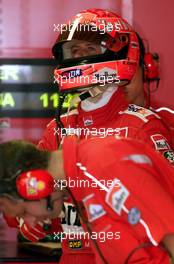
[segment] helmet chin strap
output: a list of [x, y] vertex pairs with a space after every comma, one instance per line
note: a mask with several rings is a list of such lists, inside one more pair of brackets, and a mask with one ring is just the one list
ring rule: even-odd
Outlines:
[[103, 87], [97, 86], [93, 87], [88, 87], [88, 90], [84, 91], [80, 94], [76, 96], [71, 100], [70, 105], [67, 111], [67, 117], [70, 111], [73, 106], [78, 104], [82, 101], [83, 101], [91, 97], [95, 97], [96, 96], [103, 93]]
[[103, 93], [104, 91], [103, 92], [103, 87], [98, 86], [85, 88], [84, 87], [85, 91], [84, 90], [81, 94], [74, 96], [74, 97], [71, 101], [67, 111], [66, 122], [68, 122], [69, 113], [72, 107], [87, 99], [92, 97], [96, 97], [98, 95]]
[[[81, 106], [84, 111], [89, 111], [94, 110], [103, 106], [108, 103], [109, 100], [113, 94], [118, 88], [119, 87], [115, 84], [111, 84], [107, 85], [107, 88], [106, 90], [104, 86], [97, 86], [89, 88], [87, 89], [90, 89], [81, 93], [81, 94], [74, 97], [71, 102], [67, 112], [67, 118], [68, 118], [70, 110], [73, 106], [81, 102], [82, 102]], [[101, 94], [103, 95], [101, 99], [98, 102], [94, 103], [87, 100], [85, 99], [92, 98], [93, 98]]]
[[97, 86], [93, 87], [90, 88], [89, 86], [88, 90], [84, 91], [80, 94], [74, 97], [71, 102], [70, 107], [70, 108], [76, 104], [89, 98], [92, 97], [92, 98], [97, 96], [98, 95], [103, 93], [104, 91], [103, 92], [103, 87]]
[[109, 92], [117, 90], [117, 86], [112, 84], [113, 85], [108, 85], [108, 86], [107, 90], [103, 88], [105, 87], [103, 86], [98, 86], [92, 87], [90, 88], [89, 86], [88, 90], [84, 91], [80, 94], [74, 97], [71, 102], [70, 105], [69, 109], [68, 110], [72, 108], [75, 104], [79, 104], [78, 103], [83, 101], [89, 98], [93, 98], [99, 95], [104, 93], [109, 89]]
[[99, 100], [86, 100], [82, 101], [81, 106], [81, 107], [85, 112], [89, 112], [90, 111], [95, 110], [104, 106], [108, 103], [113, 94], [117, 91], [118, 87], [119, 86], [111, 84], [106, 87], [105, 86], [105, 91], [104, 89], [101, 95], [98, 99]]

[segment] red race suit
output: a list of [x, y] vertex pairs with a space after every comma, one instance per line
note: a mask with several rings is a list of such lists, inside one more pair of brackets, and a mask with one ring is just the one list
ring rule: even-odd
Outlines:
[[[79, 105], [78, 109], [73, 111], [67, 116], [62, 116], [61, 119], [66, 129], [67, 134], [77, 134], [81, 139], [85, 137], [93, 137], [98, 136], [103, 137], [111, 135], [134, 138], [142, 140], [163, 154], [167, 151], [172, 152], [170, 145], [170, 137], [168, 128], [164, 125], [158, 115], [155, 114], [149, 110], [133, 105], [128, 105], [120, 88], [118, 91], [114, 93], [107, 105], [95, 110], [87, 112], [83, 111]], [[90, 247], [82, 246], [75, 248], [70, 247], [70, 243], [68, 239], [63, 241], [62, 245], [63, 249], [62, 263], [69, 263], [70, 259], [72, 264], [81, 263], [84, 264], [94, 260], [91, 255]], [[39, 148], [52, 151], [57, 149], [65, 132], [58, 128], [57, 129], [55, 120], [52, 120], [47, 126], [43, 137], [39, 144]], [[75, 216], [75, 210], [73, 204], [65, 204], [67, 217], [63, 219], [63, 230], [72, 230], [73, 226], [78, 230], [79, 228], [79, 221], [77, 221], [77, 216]], [[84, 245], [89, 245], [87, 238], [83, 244]], [[57, 135], [59, 142], [55, 140]], [[71, 155], [71, 151], [70, 149], [69, 155]]]
[[[93, 138], [79, 142], [73, 137], [67, 137], [64, 142], [63, 146], [64, 166], [68, 187], [78, 206], [83, 225], [86, 231], [85, 235], [92, 239], [92, 245], [96, 255], [97, 263], [122, 264], [130, 263], [147, 264], [169, 264], [169, 255], [160, 245], [165, 235], [174, 233], [174, 194], [173, 190], [174, 178], [174, 172], [173, 167], [162, 157], [146, 144], [139, 141], [124, 139], [115, 139], [114, 137], [100, 138]], [[80, 233], [78, 239], [81, 239]], [[68, 154], [71, 150], [71, 155]]]

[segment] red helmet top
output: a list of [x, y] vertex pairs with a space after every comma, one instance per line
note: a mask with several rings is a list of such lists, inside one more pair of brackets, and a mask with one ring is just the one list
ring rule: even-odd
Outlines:
[[[59, 85], [60, 91], [78, 90], [78, 88], [86, 87], [106, 83], [117, 82], [121, 85], [130, 81], [134, 75], [139, 61], [139, 45], [137, 36], [135, 32], [125, 19], [123, 19], [118, 15], [112, 12], [100, 9], [90, 9], [79, 13], [63, 26], [55, 44], [52, 49], [54, 57], [57, 59], [58, 65], [57, 69], [55, 71], [55, 77]], [[79, 52], [77, 43], [84, 43], [84, 42], [88, 43], [88, 48], [89, 54], [84, 54]], [[96, 46], [90, 47], [90, 43]]]

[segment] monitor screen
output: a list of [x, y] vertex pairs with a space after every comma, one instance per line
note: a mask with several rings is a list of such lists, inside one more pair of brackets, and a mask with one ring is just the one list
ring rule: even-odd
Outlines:
[[[55, 117], [55, 111], [59, 104], [59, 99], [58, 84], [54, 82], [54, 70], [56, 66], [55, 60], [51, 59], [0, 59], [0, 142], [1, 142], [13, 139], [25, 139], [37, 143], [42, 137], [47, 124]], [[65, 113], [70, 105], [73, 95], [68, 94], [65, 99], [61, 113]]]
[[[59, 103], [59, 99], [58, 84], [54, 82], [54, 69], [56, 66], [55, 60], [51, 59], [2, 59], [0, 62], [0, 84], [1, 88], [0, 93], [0, 116], [19, 117], [44, 117], [52, 117]], [[66, 111], [70, 104], [73, 95], [68, 94], [63, 105], [63, 113]]]
[[50, 83], [54, 81], [53, 78], [53, 72], [54, 68], [50, 65], [18, 65], [16, 64], [12, 65], [6, 64], [8, 65], [1, 65], [0, 68], [0, 82], [6, 84], [19, 84], [23, 83], [27, 84], [36, 83]]

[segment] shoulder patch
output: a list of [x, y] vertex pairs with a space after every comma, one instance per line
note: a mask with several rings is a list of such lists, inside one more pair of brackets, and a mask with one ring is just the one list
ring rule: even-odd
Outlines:
[[167, 140], [163, 135], [159, 134], [153, 134], [155, 135], [151, 135], [151, 139], [153, 142], [155, 146], [155, 149], [158, 150], [169, 150], [171, 149], [167, 141]]
[[149, 109], [143, 108], [143, 107], [132, 104], [131, 103], [125, 111], [118, 112], [120, 113], [118, 114], [126, 114], [133, 115], [138, 117], [145, 122], [147, 122], [150, 120], [146, 118], [149, 116], [154, 116], [159, 119], [161, 119], [157, 114], [153, 112]]

